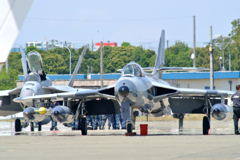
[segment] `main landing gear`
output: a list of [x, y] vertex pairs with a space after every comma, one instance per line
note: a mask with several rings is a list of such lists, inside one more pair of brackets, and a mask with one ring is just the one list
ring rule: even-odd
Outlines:
[[[133, 111], [133, 110], [128, 103], [125, 107], [124, 105], [125, 109], [123, 108], [122, 107], [121, 111], [125, 111], [126, 112], [120, 113], [122, 114], [121, 116], [126, 119], [127, 119], [126, 121], [126, 125], [127, 133], [124, 134], [127, 135], [136, 135], [136, 133], [132, 131], [136, 128], [135, 127], [136, 116], [138, 116], [138, 111]], [[128, 111], [127, 113], [126, 111], [127, 109]]]
[[21, 132], [22, 128], [21, 124], [21, 120], [17, 118], [15, 121], [15, 132]]
[[127, 124], [127, 131], [128, 133], [132, 133], [133, 127], [131, 122]]
[[[84, 115], [86, 114], [85, 110], [86, 112], [85, 107], [85, 101], [83, 98], [82, 103], [80, 109], [80, 115], [78, 117], [78, 125], [77, 129], [80, 130], [81, 130], [82, 135], [87, 135], [87, 121], [85, 116]], [[80, 107], [80, 104], [79, 105]]]
[[179, 119], [179, 129], [183, 129], [183, 126], [184, 114], [182, 113], [178, 114], [173, 114], [173, 118], [175, 118]]
[[209, 120], [207, 116], [204, 116], [203, 119], [203, 135], [208, 135], [210, 127], [210, 125]]
[[81, 120], [81, 129], [82, 135], [87, 135], [87, 122], [86, 117], [82, 117]]
[[202, 125], [203, 129], [202, 127], [203, 135], [207, 135], [209, 134], [210, 124], [210, 118], [211, 108], [212, 106], [210, 101], [206, 95], [205, 100], [206, 112], [206, 116], [203, 117], [203, 121]]
[[34, 131], [34, 123], [32, 122], [30, 122], [30, 129], [33, 133]]
[[41, 122], [38, 122], [38, 131], [41, 131], [42, 130], [42, 126]]

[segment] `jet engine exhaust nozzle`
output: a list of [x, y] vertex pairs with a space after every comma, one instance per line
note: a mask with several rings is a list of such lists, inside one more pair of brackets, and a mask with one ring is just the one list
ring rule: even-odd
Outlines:
[[119, 95], [123, 96], [121, 97], [126, 97], [129, 93], [129, 88], [126, 86], [121, 86], [118, 91], [119, 93]]

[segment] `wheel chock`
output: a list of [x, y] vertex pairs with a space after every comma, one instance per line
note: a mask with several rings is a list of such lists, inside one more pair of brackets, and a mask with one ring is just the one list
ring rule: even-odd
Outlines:
[[136, 132], [127, 132], [126, 131], [125, 136], [136, 136]]

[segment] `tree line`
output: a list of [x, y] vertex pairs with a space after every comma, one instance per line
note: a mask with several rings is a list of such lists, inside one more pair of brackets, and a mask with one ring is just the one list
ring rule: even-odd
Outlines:
[[[123, 42], [121, 46], [119, 47], [104, 46], [103, 51], [103, 69], [104, 73], [115, 73], [125, 65], [131, 61], [134, 61], [144, 67], [153, 67], [154, 65], [156, 56], [155, 51], [143, 48], [143, 46], [133, 46], [127, 42]], [[222, 37], [215, 40], [213, 45], [214, 51], [213, 53], [214, 57], [214, 71], [219, 71], [221, 68], [220, 64], [223, 61], [218, 58], [223, 57], [223, 50], [224, 52], [224, 59], [225, 69], [229, 71], [229, 49], [231, 52], [231, 71], [240, 71], [240, 19], [232, 20], [232, 31], [230, 32], [228, 37]], [[36, 51], [40, 53], [42, 57], [44, 70], [47, 74], [69, 74], [69, 51], [65, 48], [59, 48], [51, 49], [47, 51], [38, 49], [32, 46], [27, 48], [26, 54], [31, 51]], [[175, 44], [165, 50], [165, 67], [193, 67], [193, 61], [190, 56], [193, 52], [193, 48], [191, 48], [185, 43], [181, 41], [176, 41]], [[7, 74], [4, 67], [0, 75], [0, 90], [9, 89], [16, 87], [16, 80], [18, 79], [18, 75], [22, 75], [23, 71], [21, 61], [21, 52], [12, 52], [9, 56], [8, 60], [9, 62], [9, 73]], [[81, 65], [81, 74], [86, 74], [92, 70], [92, 73], [100, 73], [100, 50], [94, 51], [87, 49]], [[196, 47], [196, 67], [202, 67], [209, 68], [209, 44], [205, 47]], [[71, 60], [72, 66], [71, 73], [73, 72], [84, 47], [77, 49], [71, 49]]]

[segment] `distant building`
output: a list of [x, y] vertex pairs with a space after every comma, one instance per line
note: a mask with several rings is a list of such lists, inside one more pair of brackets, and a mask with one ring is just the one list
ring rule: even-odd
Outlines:
[[[47, 46], [47, 42], [27, 42], [26, 44], [26, 48], [32, 46], [33, 46], [39, 49], [45, 49], [46, 51]], [[48, 46], [49, 50], [51, 48], [61, 47], [62, 49], [63, 45], [62, 43], [57, 43], [53, 42], [55, 43], [49, 42], [48, 41]], [[69, 43], [68, 42], [67, 47], [72, 48], [73, 48], [73, 44]]]
[[[117, 47], [117, 43], [115, 42], [111, 42], [113, 43], [103, 43], [103, 46], [108, 46]], [[101, 47], [101, 43], [95, 43], [95, 47], [97, 50]]]
[[[26, 48], [32, 46], [37, 47], [35, 48], [41, 49], [46, 51], [47, 49], [47, 42], [38, 42], [32, 41], [34, 42], [27, 42], [25, 45], [24, 51], [25, 50], [26, 52]], [[48, 42], [48, 49], [60, 47], [60, 48], [64, 48], [63, 47], [63, 43], [55, 43], [57, 42], [51, 43], [53, 42]], [[20, 48], [19, 47], [15, 47], [11, 49], [11, 52], [20, 52]], [[65, 46], [69, 47], [67, 48], [72, 48], [74, 47], [72, 43], [68, 43], [64, 45]]]
[[[32, 46], [33, 46], [39, 49], [44, 48], [43, 45], [43, 43], [41, 42], [27, 42], [26, 44], [26, 48]], [[45, 46], [45, 48], [46, 48], [46, 47]]]

